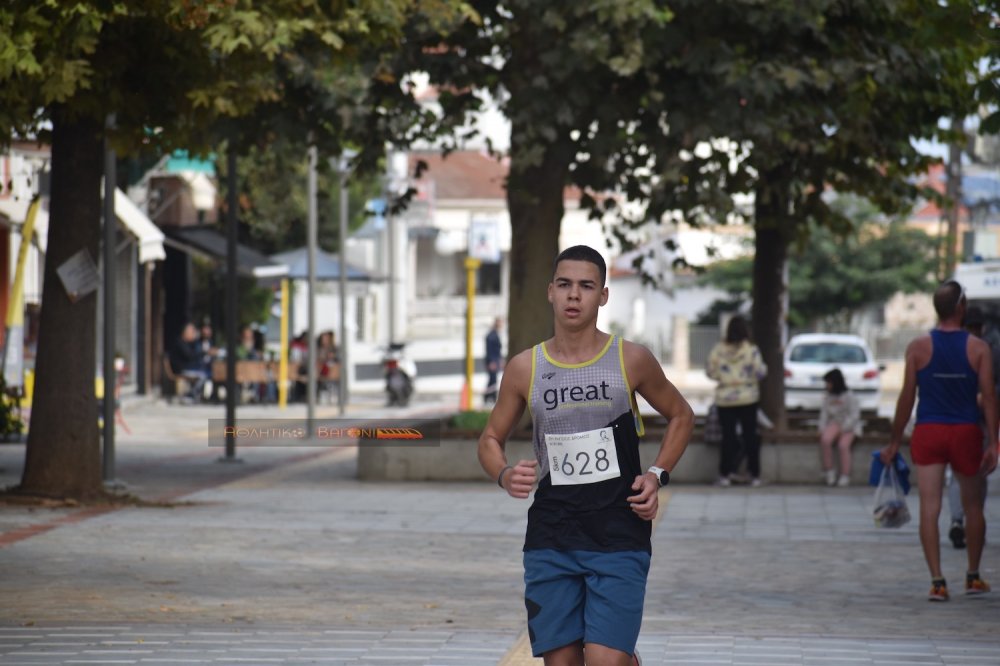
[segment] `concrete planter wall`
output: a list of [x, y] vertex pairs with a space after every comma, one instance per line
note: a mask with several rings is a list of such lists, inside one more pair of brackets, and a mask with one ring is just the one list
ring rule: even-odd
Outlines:
[[[471, 437], [443, 440], [439, 446], [421, 447], [363, 447], [358, 450], [358, 477], [363, 480], [408, 481], [459, 481], [488, 480], [477, 459], [477, 440]], [[764, 436], [761, 454], [762, 478], [769, 483], [798, 484], [820, 484], [821, 468], [818, 438], [814, 433], [798, 433]], [[718, 476], [719, 447], [693, 439], [673, 473], [672, 480], [678, 483], [713, 483]], [[852, 447], [852, 485], [866, 485], [872, 452], [887, 444], [884, 434], [861, 437]], [[533, 455], [530, 441], [515, 440], [507, 443], [507, 460], [532, 459]], [[640, 445], [640, 456], [645, 466], [651, 464], [659, 447], [659, 441], [649, 438]]]

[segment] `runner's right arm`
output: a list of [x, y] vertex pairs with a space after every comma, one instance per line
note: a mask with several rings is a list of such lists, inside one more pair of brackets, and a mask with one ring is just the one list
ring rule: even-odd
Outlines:
[[505, 442], [521, 417], [527, 404], [531, 378], [531, 355], [534, 351], [529, 348], [511, 359], [502, 378], [496, 403], [478, 443], [478, 458], [485, 472], [493, 479], [500, 482], [502, 486], [513, 498], [527, 498], [535, 482], [537, 460], [520, 460], [515, 464], [509, 464], [505, 454]]
[[917, 382], [917, 367], [919, 363], [920, 349], [924, 341], [921, 337], [912, 341], [907, 347], [905, 355], [904, 382], [898, 398], [889, 444], [881, 450], [880, 456], [883, 463], [889, 464], [899, 450], [905, 427], [910, 418], [916, 398]]

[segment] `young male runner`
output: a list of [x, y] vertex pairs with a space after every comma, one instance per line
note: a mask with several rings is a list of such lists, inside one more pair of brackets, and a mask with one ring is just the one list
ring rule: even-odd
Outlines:
[[[538, 487], [530, 509], [524, 549], [525, 597], [532, 652], [549, 666], [627, 666], [640, 663], [634, 651], [640, 627], [650, 556], [651, 521], [658, 511], [657, 489], [665, 483], [687, 445], [693, 426], [693, 412], [686, 401], [664, 375], [660, 364], [646, 348], [596, 329], [597, 312], [608, 300], [605, 262], [599, 253], [587, 246], [573, 246], [557, 256], [547, 294], [554, 313], [554, 337], [514, 356], [506, 367], [497, 402], [479, 442], [478, 455], [483, 468], [512, 497], [526, 499], [538, 478]], [[644, 472], [638, 456], [638, 436], [643, 432], [633, 393], [639, 393], [669, 422], [653, 467]], [[535, 459], [508, 463], [503, 443], [528, 406], [533, 419]]]

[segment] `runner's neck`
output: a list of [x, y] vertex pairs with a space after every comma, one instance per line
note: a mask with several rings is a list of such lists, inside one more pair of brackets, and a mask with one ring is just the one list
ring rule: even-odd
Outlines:
[[553, 359], [562, 363], [573, 364], [584, 363], [593, 359], [602, 351], [610, 338], [609, 334], [596, 329], [588, 331], [574, 332], [557, 332], [555, 336], [545, 342], [545, 350]]

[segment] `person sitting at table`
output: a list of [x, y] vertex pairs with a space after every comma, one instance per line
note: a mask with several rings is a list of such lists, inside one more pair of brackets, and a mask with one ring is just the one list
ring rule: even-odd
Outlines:
[[[236, 351], [236, 357], [238, 361], [263, 361], [263, 356], [257, 345], [254, 327], [246, 324], [241, 329], [239, 342]], [[252, 401], [259, 402], [264, 401], [269, 392], [267, 382], [244, 382], [242, 393], [251, 397]]]
[[213, 358], [218, 355], [218, 348], [215, 340], [213, 328], [207, 319], [203, 321], [200, 332], [200, 346], [207, 366], [206, 369], [210, 371], [210, 365]]
[[330, 329], [321, 333], [317, 342], [317, 357], [318, 391], [326, 394], [328, 403], [332, 403], [334, 397], [339, 391], [340, 372], [339, 353], [334, 332]]
[[204, 368], [208, 377], [204, 391], [209, 393], [209, 400], [214, 403], [219, 402], [218, 385], [213, 379], [212, 366], [213, 362], [219, 355], [219, 350], [215, 340], [214, 331], [210, 322], [207, 318], [203, 320], [200, 332], [200, 347], [202, 352]]
[[256, 346], [253, 327], [246, 325], [241, 328], [240, 340], [236, 352], [238, 360], [261, 360], [261, 355]]
[[196, 327], [192, 322], [186, 322], [179, 337], [169, 351], [169, 360], [174, 373], [186, 379], [191, 386], [191, 390], [183, 399], [192, 402], [199, 402], [202, 397], [204, 387], [209, 378], [209, 373], [206, 369], [203, 352]]
[[295, 368], [294, 382], [292, 386], [292, 390], [291, 401], [304, 401], [306, 397], [306, 392], [308, 372], [307, 362], [309, 354], [308, 343], [308, 331], [303, 331], [291, 341], [289, 348], [289, 361]]

